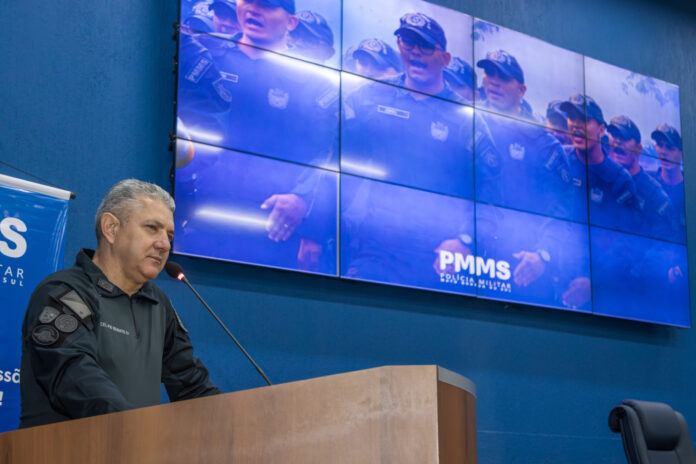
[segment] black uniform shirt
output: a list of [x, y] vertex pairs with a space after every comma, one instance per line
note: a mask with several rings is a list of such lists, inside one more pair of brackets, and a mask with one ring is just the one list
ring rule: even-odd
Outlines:
[[164, 383], [171, 401], [222, 393], [210, 381], [205, 366], [194, 357], [191, 342], [169, 299], [154, 283], [147, 282], [132, 298], [113, 285], [92, 261], [93, 250], [81, 250], [72, 268], [54, 273], [39, 284], [32, 294], [24, 320], [21, 374], [21, 408], [20, 427], [34, 426], [58, 421], [159, 404], [160, 400], [160, 382]]

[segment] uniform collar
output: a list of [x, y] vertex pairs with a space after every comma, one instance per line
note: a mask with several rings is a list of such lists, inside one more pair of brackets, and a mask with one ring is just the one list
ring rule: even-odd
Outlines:
[[[115, 284], [111, 283], [99, 267], [92, 261], [95, 251], [90, 249], [81, 249], [77, 256], [75, 265], [83, 270], [93, 284], [101, 295], [109, 297], [116, 297], [122, 295], [127, 295], [119, 288]], [[132, 297], [142, 297], [157, 302], [154, 293], [153, 284], [148, 281]]]
[[[417, 90], [408, 88], [405, 83], [406, 75], [405, 73], [400, 73], [399, 75], [391, 79], [386, 79], [385, 82], [398, 86], [400, 93], [410, 95], [411, 92], [420, 92]], [[432, 96], [442, 99], [456, 101], [462, 100], [451, 89], [446, 82], [442, 90], [437, 94]]]

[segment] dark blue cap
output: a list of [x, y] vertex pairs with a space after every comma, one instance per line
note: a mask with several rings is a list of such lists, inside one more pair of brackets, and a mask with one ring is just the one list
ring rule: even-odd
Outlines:
[[366, 55], [371, 57], [382, 68], [392, 67], [397, 70], [401, 70], [402, 62], [397, 52], [385, 42], [379, 39], [372, 38], [362, 40], [356, 49], [352, 53], [352, 57], [355, 59], [359, 59], [360, 55]]
[[404, 31], [411, 31], [415, 33], [432, 46], [440, 46], [444, 51], [446, 48], [446, 39], [444, 31], [440, 25], [433, 19], [421, 13], [408, 13], [400, 18], [400, 27], [393, 33], [399, 37]]
[[560, 108], [569, 118], [573, 116], [583, 119], [585, 118], [585, 109], [587, 112], [587, 119], [594, 119], [602, 124], [607, 125], [603, 117], [602, 111], [593, 98], [582, 94], [575, 94], [567, 101], [561, 103]]
[[334, 35], [325, 18], [318, 13], [307, 10], [304, 10], [297, 13], [298, 21], [298, 27], [292, 31], [292, 35], [307, 34], [322, 43], [333, 47], [334, 41]]
[[477, 66], [485, 70], [492, 69], [496, 69], [505, 75], [517, 80], [520, 83], [524, 84], [524, 76], [523, 71], [516, 58], [503, 49], [489, 51], [486, 55], [486, 58], [478, 61]]
[[567, 127], [567, 115], [562, 111], [560, 107], [563, 102], [560, 100], [553, 100], [548, 104], [546, 112], [546, 119], [556, 126], [560, 125], [566, 127]]
[[611, 119], [610, 123], [607, 128], [608, 131], [613, 137], [628, 141], [629, 140], [634, 140], [639, 144], [641, 141], [641, 135], [639, 130], [635, 123], [631, 119], [624, 115], [618, 115]]
[[295, 7], [295, 0], [265, 0], [264, 3], [265, 4], [272, 7], [279, 7], [285, 9], [289, 13], [294, 15], [296, 10]]
[[214, 25], [210, 18], [206, 16], [199, 15], [195, 14], [188, 17], [183, 21], [183, 25], [193, 30], [198, 32], [209, 33], [214, 31]]
[[473, 68], [465, 61], [458, 57], [453, 57], [448, 65], [444, 70], [444, 76], [447, 81], [459, 86], [465, 85], [473, 88], [475, 79], [475, 74]]
[[652, 132], [651, 136], [656, 142], [661, 139], [665, 140], [674, 146], [682, 150], [682, 139], [677, 129], [670, 125], [666, 123], [662, 123]]
[[214, 0], [209, 8], [218, 15], [226, 13], [229, 16], [236, 18], [237, 13], [236, 12], [237, 6], [235, 0]]

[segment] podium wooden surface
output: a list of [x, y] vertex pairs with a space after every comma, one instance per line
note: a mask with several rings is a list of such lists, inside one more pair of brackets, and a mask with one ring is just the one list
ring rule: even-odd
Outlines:
[[364, 463], [476, 463], [475, 387], [468, 379], [438, 366], [388, 366], [288, 383], [36, 427], [0, 434], [0, 463], [24, 464], [163, 463], [320, 463], [325, 464]]

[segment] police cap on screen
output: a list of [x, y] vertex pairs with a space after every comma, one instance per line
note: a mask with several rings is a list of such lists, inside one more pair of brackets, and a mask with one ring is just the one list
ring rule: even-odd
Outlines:
[[524, 84], [524, 73], [516, 58], [506, 51], [501, 49], [489, 51], [486, 55], [486, 58], [478, 61], [476, 66], [486, 70], [495, 69], [504, 75], [508, 76], [518, 81], [519, 83]]
[[603, 117], [603, 114], [600, 108], [593, 98], [588, 96], [586, 97], [582, 94], [576, 94], [571, 96], [569, 100], [564, 102], [560, 105], [560, 109], [567, 114], [569, 118], [574, 116], [583, 120], [585, 116], [585, 107], [587, 111], [587, 119], [594, 119], [602, 124], [607, 125]]
[[188, 17], [183, 21], [183, 25], [189, 28], [194, 31], [206, 33], [214, 32], [214, 24], [208, 17], [196, 14]]
[[682, 150], [682, 140], [680, 135], [676, 128], [666, 123], [661, 123], [651, 134], [651, 136], [656, 142], [660, 140], [665, 140], [672, 145], [676, 147], [680, 150]]
[[427, 43], [435, 47], [439, 46], [442, 50], [446, 50], [446, 40], [445, 33], [441, 26], [433, 19], [421, 13], [408, 13], [400, 18], [400, 26], [393, 34], [399, 36], [408, 31], [413, 32]]
[[566, 125], [567, 115], [559, 108], [564, 101], [558, 100], [553, 100], [548, 104], [546, 114], [546, 119], [552, 122], [559, 123], [562, 125]]
[[448, 65], [444, 70], [445, 79], [459, 86], [465, 86], [473, 87], [475, 80], [475, 74], [473, 68], [466, 62], [458, 57], [453, 57]]
[[352, 56], [355, 59], [359, 59], [361, 55], [370, 57], [377, 63], [379, 67], [384, 68], [392, 67], [397, 70], [401, 69], [401, 59], [394, 50], [385, 42], [379, 39], [373, 38], [362, 40], [356, 49], [353, 51]]
[[296, 11], [295, 6], [295, 0], [264, 0], [264, 4], [271, 7], [279, 7], [285, 9], [289, 13], [294, 15]]
[[332, 31], [325, 18], [318, 13], [307, 10], [304, 10], [297, 13], [297, 16], [299, 20], [297, 28], [293, 32], [296, 34], [307, 34], [322, 43], [332, 47], [334, 44], [334, 36]]
[[631, 119], [624, 115], [618, 115], [611, 119], [610, 123], [607, 128], [608, 132], [614, 137], [623, 140], [634, 140], [639, 144], [641, 141], [641, 137], [639, 129]]
[[214, 0], [210, 6], [210, 10], [214, 12], [216, 15], [221, 16], [236, 18], [237, 14], [237, 9], [236, 0]]

